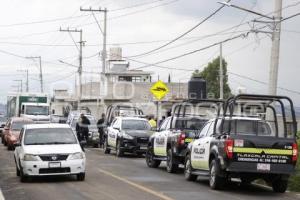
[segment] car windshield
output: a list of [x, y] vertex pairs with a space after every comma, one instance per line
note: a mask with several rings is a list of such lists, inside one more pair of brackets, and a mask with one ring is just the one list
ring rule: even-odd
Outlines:
[[203, 126], [206, 122], [207, 120], [196, 118], [180, 118], [176, 120], [175, 127], [176, 129], [180, 129], [195, 130], [201, 130]]
[[76, 144], [77, 142], [76, 138], [73, 132], [70, 128], [39, 128], [35, 129], [27, 129], [25, 133], [24, 144], [27, 145], [42, 145], [61, 144]]
[[268, 136], [274, 136], [274, 133], [272, 133], [272, 130], [269, 124], [264, 121], [254, 120], [232, 120], [231, 123], [230, 128], [229, 125], [229, 121], [225, 121], [224, 125], [223, 126], [223, 132], [229, 132], [229, 129], [231, 134], [244, 135], [249, 135]]
[[125, 130], [151, 130], [151, 127], [148, 121], [140, 120], [123, 120], [122, 123], [122, 129]]
[[26, 106], [26, 114], [29, 115], [49, 115], [49, 107], [47, 106]]
[[14, 131], [20, 131], [23, 127], [23, 126], [27, 124], [31, 124], [33, 122], [27, 121], [15, 121], [17, 122], [12, 122], [11, 129]]

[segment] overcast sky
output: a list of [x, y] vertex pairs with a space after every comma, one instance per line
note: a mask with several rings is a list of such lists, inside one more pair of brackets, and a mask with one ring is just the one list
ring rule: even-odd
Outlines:
[[[123, 48], [123, 56], [127, 57], [145, 52], [164, 44], [187, 30], [209, 15], [220, 5], [214, 0], [75, 0], [1, 0], [0, 15], [1, 19], [0, 28], [0, 101], [5, 103], [7, 93], [16, 88], [12, 87], [18, 84], [14, 80], [21, 79], [25, 82], [24, 73], [17, 70], [29, 69], [30, 77], [30, 91], [39, 91], [38, 72], [38, 63], [28, 59], [20, 58], [28, 56], [42, 56], [43, 64], [43, 71], [46, 91], [51, 92], [53, 88], [64, 87], [72, 89], [75, 81], [76, 68], [62, 64], [57, 60], [61, 60], [78, 66], [78, 51], [73, 42], [72, 38], [77, 42], [80, 34], [73, 33], [71, 37], [68, 33], [58, 31], [60, 27], [83, 28], [83, 38], [86, 42], [83, 52], [84, 56], [84, 71], [95, 72], [100, 72], [101, 66], [101, 58], [94, 55], [102, 49], [102, 35], [91, 13], [80, 12], [80, 6], [87, 8], [91, 6], [95, 8], [104, 7], [108, 8], [108, 47], [119, 46]], [[223, 45], [224, 56], [228, 64], [230, 87], [234, 91], [241, 86], [247, 88], [248, 93], [267, 93], [267, 85], [252, 80], [268, 83], [271, 42], [270, 35], [262, 34], [251, 34], [246, 38], [237, 39]], [[171, 45], [153, 54], [147, 56], [134, 58], [136, 60], [149, 63], [153, 63], [204, 47], [250, 30], [253, 26], [261, 28], [261, 24], [246, 23], [257, 17], [257, 16], [232, 8], [226, 7], [209, 20], [182, 39]], [[299, 51], [300, 45], [300, 16], [286, 21], [282, 25], [282, 30], [279, 75], [279, 87], [299, 92], [288, 92], [279, 88], [278, 93], [290, 96], [300, 105], [299, 77], [300, 71]], [[191, 74], [191, 70], [197, 69], [202, 70], [211, 60], [219, 55], [219, 47], [214, 47], [207, 50], [159, 65], [174, 68], [187, 69], [185, 71], [148, 67], [143, 70], [156, 72], [153, 78], [156, 81], [158, 72], [161, 79], [166, 81], [169, 73], [173, 76], [171, 80], [184, 82], [188, 80]], [[267, 14], [274, 11], [274, 0], [232, 0], [232, 3]], [[284, 4], [283, 16], [286, 17], [299, 12], [300, 8], [300, 0], [283, 0]], [[95, 81], [98, 76], [89, 73], [84, 75], [84, 82]], [[103, 14], [94, 13], [102, 27]], [[131, 61], [131, 70], [144, 65]], [[207, 35], [218, 33], [223, 30], [223, 33], [208, 37]], [[5, 54], [5, 52], [12, 53], [20, 57]], [[238, 28], [228, 29], [240, 24]], [[247, 79], [243, 76], [249, 77], [254, 80]]]

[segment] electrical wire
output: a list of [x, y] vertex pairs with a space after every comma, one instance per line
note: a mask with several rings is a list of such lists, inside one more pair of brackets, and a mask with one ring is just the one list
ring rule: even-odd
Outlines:
[[[225, 7], [225, 5], [221, 5], [221, 6], [208, 16], [206, 17], [194, 26], [182, 34], [170, 41], [165, 44], [151, 50], [143, 53], [131, 56], [127, 56], [132, 58], [134, 57], [138, 57], [143, 56], [158, 50], [163, 48], [175, 42], [179, 39], [190, 33], [200, 26], [201, 25], [207, 21], [215, 15]], [[227, 4], [228, 3], [232, 0], [227, 0]]]

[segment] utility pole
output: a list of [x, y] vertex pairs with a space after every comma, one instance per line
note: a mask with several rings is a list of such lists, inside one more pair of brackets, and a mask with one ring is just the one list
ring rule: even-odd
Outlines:
[[42, 60], [41, 56], [37, 56], [33, 57], [27, 57], [25, 58], [32, 59], [39, 59], [39, 63], [40, 73], [39, 77], [40, 75], [40, 81], [41, 93], [45, 92], [44, 91], [43, 86], [43, 79], [42, 64]]
[[219, 73], [220, 78], [219, 76], [220, 82], [220, 99], [223, 99], [224, 97], [224, 83], [223, 78], [224, 80], [223, 73], [223, 56], [222, 47], [222, 43], [220, 43], [220, 65], [219, 63], [220, 67], [219, 71], [220, 75]]
[[[226, 6], [232, 7], [251, 13], [265, 18], [271, 21], [267, 21], [255, 20], [252, 22], [266, 23], [264, 24], [272, 25], [272, 33], [271, 31], [272, 37], [271, 59], [270, 65], [269, 76], [269, 86], [268, 91], [269, 95], [276, 95], [277, 93], [278, 71], [279, 65], [280, 43], [281, 28], [282, 16], [282, 0], [275, 0], [275, 16], [271, 17], [264, 14], [260, 13], [231, 4], [227, 2], [218, 2]], [[259, 30], [252, 30], [257, 33], [261, 32], [269, 34], [270, 32], [263, 31]]]
[[272, 42], [271, 57], [269, 79], [269, 95], [276, 95], [277, 93], [278, 72], [279, 64], [280, 44], [281, 27], [282, 11], [282, 0], [276, 0], [275, 3], [275, 9], [274, 24], [274, 28], [272, 36]]
[[107, 53], [106, 49], [107, 43], [107, 12], [108, 12], [106, 8], [102, 9], [101, 8], [97, 9], [94, 9], [90, 7], [91, 8], [87, 9], [80, 8], [80, 11], [89, 12], [103, 12], [104, 14], [104, 25], [102, 33], [103, 35], [103, 42], [102, 59], [102, 73], [105, 74], [106, 70], [106, 59]]
[[[19, 90], [22, 94], [23, 90], [23, 81], [21, 80], [14, 80], [15, 82], [19, 82], [20, 84], [20, 91], [18, 88], [18, 92]], [[19, 84], [18, 87], [19, 89]]]
[[82, 50], [84, 43], [84, 41], [82, 39], [82, 29], [79, 30], [75, 29], [68, 29], [70, 28], [64, 29], [60, 28], [60, 31], [63, 32], [69, 32], [69, 33], [73, 32], [80, 33], [80, 39], [79, 44], [80, 42], [79, 55], [79, 66], [78, 70], [79, 78], [79, 90], [78, 103], [78, 107], [79, 109], [80, 105], [82, 97]]
[[29, 90], [29, 70], [27, 69], [25, 70], [17, 70], [20, 72], [25, 72], [26, 74], [26, 91], [28, 94]]

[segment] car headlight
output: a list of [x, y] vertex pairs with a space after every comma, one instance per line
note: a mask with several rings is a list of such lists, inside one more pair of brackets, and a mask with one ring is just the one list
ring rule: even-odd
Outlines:
[[24, 157], [24, 161], [39, 161], [40, 159], [38, 158], [40, 157], [35, 155], [29, 154], [25, 154]]
[[77, 152], [79, 153], [70, 154], [68, 158], [68, 160], [75, 160], [84, 159], [85, 158], [85, 154], [82, 152]]
[[131, 140], [135, 138], [133, 137], [132, 136], [127, 134], [124, 132], [122, 132], [121, 135], [124, 139], [128, 139]]

